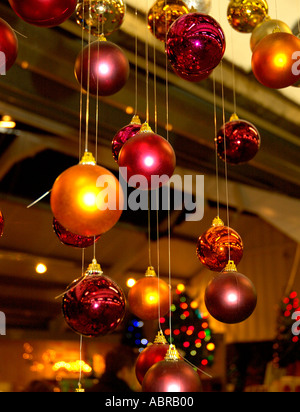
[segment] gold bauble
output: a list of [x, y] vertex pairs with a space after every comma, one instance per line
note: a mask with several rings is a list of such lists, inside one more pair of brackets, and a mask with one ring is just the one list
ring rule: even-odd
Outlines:
[[95, 36], [108, 35], [119, 29], [123, 22], [126, 11], [126, 6], [123, 0], [82, 0], [78, 2], [76, 10], [77, 23], [89, 31]]
[[253, 52], [255, 48], [260, 41], [268, 35], [273, 33], [275, 29], [276, 30], [287, 33], [292, 34], [292, 31], [289, 26], [285, 23], [279, 20], [267, 19], [262, 23], [255, 28], [252, 34], [250, 42], [251, 49]]
[[210, 12], [211, 6], [211, 0], [186, 0], [184, 1], [190, 13], [191, 12], [197, 12], [205, 14], [207, 14]]
[[150, 30], [155, 36], [159, 40], [164, 42], [168, 31], [173, 22], [174, 22], [181, 16], [190, 13], [186, 5], [183, 1], [179, 0], [157, 0], [151, 8], [148, 13], [148, 26]]
[[268, 14], [268, 5], [266, 0], [231, 0], [229, 4], [227, 14], [230, 25], [236, 30], [243, 33], [251, 33], [258, 25], [264, 21]]

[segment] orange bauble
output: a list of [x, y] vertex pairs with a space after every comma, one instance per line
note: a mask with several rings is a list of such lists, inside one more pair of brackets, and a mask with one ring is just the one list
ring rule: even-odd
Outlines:
[[97, 165], [90, 153], [86, 153], [79, 164], [66, 170], [56, 179], [51, 192], [51, 208], [54, 216], [61, 224], [65, 228], [73, 233], [83, 236], [95, 236], [108, 231], [116, 224], [122, 214], [123, 200], [123, 192], [119, 181], [106, 169]]
[[144, 278], [140, 279], [129, 291], [128, 300], [130, 311], [136, 316], [142, 320], [156, 320], [159, 316], [163, 316], [168, 313], [170, 306], [169, 298], [170, 292], [169, 285], [165, 282], [157, 277], [153, 268], [154, 267], [149, 267]]
[[292, 34], [280, 32], [276, 32], [267, 36], [257, 44], [253, 52], [252, 61], [252, 66], [253, 72], [258, 81], [268, 88], [279, 89], [288, 87], [296, 83], [300, 78], [297, 61], [300, 57], [296, 54], [300, 49], [300, 40]]

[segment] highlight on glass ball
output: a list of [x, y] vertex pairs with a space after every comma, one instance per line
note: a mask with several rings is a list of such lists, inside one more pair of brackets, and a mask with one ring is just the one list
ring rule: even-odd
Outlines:
[[88, 237], [89, 236], [81, 236], [73, 233], [65, 229], [57, 220], [58, 219], [53, 218], [53, 228], [54, 232], [62, 244], [76, 248], [79, 248], [84, 249], [93, 245], [94, 245], [94, 243], [98, 241], [101, 235]]
[[18, 52], [18, 40], [16, 35], [11, 26], [7, 22], [0, 18], [0, 52], [6, 57], [0, 59], [0, 75], [5, 75], [8, 70], [12, 67], [15, 62], [17, 58]]
[[70, 285], [69, 285], [63, 298], [62, 305], [63, 314], [66, 322], [73, 331], [83, 336], [93, 338], [105, 335], [113, 332], [121, 323], [125, 315], [125, 311], [126, 305], [125, 296], [121, 288], [111, 279], [103, 275], [100, 265], [94, 259], [88, 268], [84, 276], [76, 280]]
[[120, 28], [123, 23], [126, 12], [126, 5], [123, 0], [80, 0], [76, 8], [76, 13], [77, 23], [82, 26], [94, 36], [99, 36], [103, 34], [107, 36]]
[[225, 271], [215, 277], [208, 285], [205, 291], [205, 303], [207, 310], [211, 316], [220, 322], [227, 324], [235, 324], [243, 322], [253, 314], [257, 304], [257, 293], [252, 281], [242, 274], [238, 273], [233, 262], [229, 262], [228, 266]]
[[210, 72], [218, 66], [224, 56], [226, 45], [224, 32], [218, 22], [210, 16], [199, 13], [189, 13], [178, 18], [171, 26], [167, 35], [166, 50], [168, 58], [175, 72], [181, 73], [187, 81], [191, 75], [191, 81], [195, 81], [196, 77]]
[[72, 16], [76, 8], [77, 0], [9, 0], [10, 5], [16, 14], [27, 23], [41, 27], [49, 28], [57, 26], [61, 24], [65, 21]]
[[239, 32], [246, 33], [251, 33], [259, 24], [263, 22], [268, 15], [268, 4], [266, 0], [230, 0], [228, 7], [227, 16], [230, 24], [233, 28]]
[[117, 133], [114, 137], [112, 141], [112, 151], [113, 157], [116, 163], [118, 163], [119, 153], [123, 146], [127, 141], [138, 133], [140, 132], [142, 125], [140, 120], [138, 116], [135, 115], [132, 120], [130, 124], [124, 127], [120, 130]]
[[278, 31], [286, 33], [292, 34], [292, 31], [290, 27], [284, 22], [276, 19], [266, 18], [264, 21], [255, 28], [251, 36], [250, 42], [250, 46], [252, 51], [253, 52], [255, 48], [259, 43], [259, 42], [267, 36], [273, 33], [277, 30]]
[[166, 41], [166, 35], [171, 25], [181, 16], [188, 13], [189, 11], [185, 3], [181, 0], [157, 0], [151, 8], [148, 13], [148, 28], [157, 39], [164, 42]]
[[100, 40], [96, 41], [84, 47], [82, 51], [78, 55], [75, 62], [75, 76], [78, 82], [85, 91], [95, 96], [110, 96], [115, 94], [123, 88], [127, 82], [130, 72], [130, 68], [128, 59], [122, 49], [114, 43], [110, 42], [103, 38]]
[[300, 80], [299, 61], [300, 39], [292, 34], [284, 32], [275, 32], [265, 37], [258, 43], [253, 52], [252, 59], [252, 68], [254, 75], [259, 82], [268, 88], [277, 89], [286, 88], [293, 85]]
[[220, 218], [216, 218], [213, 222], [212, 227], [210, 228], [200, 236], [197, 242], [197, 256], [202, 264], [212, 271], [221, 272], [227, 266], [229, 258], [234, 261], [237, 266], [242, 259], [244, 248], [242, 239], [238, 233], [234, 230], [225, 226], [223, 222]]
[[211, 0], [185, 0], [185, 3], [190, 13], [197, 12], [206, 14], [210, 14], [209, 13], [211, 9]]
[[260, 133], [254, 125], [248, 121], [239, 119], [237, 115], [233, 114], [229, 122], [222, 126], [218, 132], [216, 138], [217, 151], [220, 158], [228, 163], [236, 165], [248, 162], [254, 158], [260, 149], [261, 141]]

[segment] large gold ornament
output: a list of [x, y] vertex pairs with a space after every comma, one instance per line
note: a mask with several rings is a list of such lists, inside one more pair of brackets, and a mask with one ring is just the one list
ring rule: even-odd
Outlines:
[[251, 49], [253, 52], [255, 48], [260, 41], [268, 35], [273, 33], [275, 29], [276, 30], [283, 32], [292, 34], [292, 32], [289, 26], [285, 23], [279, 20], [275, 20], [270, 18], [266, 18], [266, 20], [255, 28], [252, 34], [250, 42]]
[[268, 5], [266, 0], [231, 0], [229, 4], [227, 14], [230, 25], [236, 30], [243, 33], [251, 33], [258, 25], [264, 21], [268, 14]]
[[94, 36], [99, 36], [103, 34], [107, 36], [120, 28], [124, 20], [126, 10], [126, 6], [123, 0], [82, 0], [78, 2], [76, 10], [77, 23], [89, 31], [89, 29]]
[[211, 7], [211, 0], [186, 0], [184, 1], [190, 13], [195, 12], [197, 12], [207, 14], [209, 14]]
[[157, 0], [151, 8], [148, 13], [148, 26], [150, 30], [155, 36], [159, 40], [164, 42], [166, 38], [166, 35], [172, 23], [176, 20], [181, 16], [190, 13], [186, 5], [183, 1], [179, 0]]

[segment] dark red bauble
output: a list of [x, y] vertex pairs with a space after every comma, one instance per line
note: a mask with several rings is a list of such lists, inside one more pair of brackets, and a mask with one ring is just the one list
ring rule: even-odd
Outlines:
[[16, 14], [27, 23], [41, 27], [53, 27], [57, 26], [61, 24], [69, 18], [75, 11], [77, 4], [77, 0], [9, 0], [10, 5]]
[[71, 232], [64, 228], [57, 220], [58, 219], [53, 218], [53, 228], [55, 233], [61, 242], [65, 245], [77, 248], [86, 248], [92, 246], [94, 243], [98, 241], [101, 235], [91, 237], [78, 235]]
[[257, 301], [257, 296], [255, 288], [252, 282], [245, 276], [237, 272], [223, 272], [212, 280], [207, 287], [205, 293], [205, 304], [208, 311], [212, 317], [221, 322], [228, 324], [236, 324], [244, 321], [251, 316], [256, 307]]
[[0, 74], [5, 74], [7, 70], [9, 70], [15, 62], [18, 54], [18, 40], [15, 33], [9, 24], [0, 18], [0, 52], [3, 53], [3, 58], [0, 59]]
[[0, 238], [3, 234], [4, 228], [4, 219], [3, 214], [0, 210]]
[[191, 76], [192, 79], [200, 74], [211, 71], [218, 66], [224, 55], [226, 46], [225, 37], [224, 33], [218, 22], [209, 15], [198, 13], [190, 13], [181, 16], [172, 24], [167, 35], [166, 50], [168, 58], [173, 68], [180, 73], [184, 73], [187, 76]]
[[87, 337], [98, 337], [113, 332], [122, 321], [125, 314], [125, 297], [123, 292], [117, 284], [111, 279], [100, 274], [91, 274], [82, 279], [76, 280], [67, 288], [67, 292], [64, 296], [62, 304], [63, 315], [67, 323], [74, 332]]
[[167, 183], [173, 174], [176, 166], [176, 158], [175, 153], [170, 143], [162, 137], [152, 132], [142, 132], [137, 134], [126, 142], [120, 152], [118, 163], [120, 168], [126, 168], [126, 174], [124, 174], [124, 170], [120, 169], [120, 171], [124, 179], [131, 185], [130, 180], [133, 176], [141, 175], [144, 178], [140, 180], [140, 190], [156, 189]]
[[141, 123], [136, 120], [133, 120], [130, 124], [124, 127], [120, 130], [117, 133], [114, 137], [112, 143], [112, 152], [114, 160], [118, 163], [118, 159], [120, 151], [125, 143], [139, 132], [142, 126]]
[[173, 67], [174, 72], [178, 75], [177, 76], [182, 78], [187, 81], [197, 83], [202, 81], [206, 79], [210, 76], [213, 71], [210, 71], [201, 73], [194, 75], [192, 75], [188, 73], [177, 70], [176, 71]]
[[202, 387], [200, 379], [197, 373], [192, 367], [182, 360], [173, 361], [165, 360], [157, 363], [149, 369], [143, 380], [142, 389], [143, 392], [202, 392]]
[[[260, 134], [256, 127], [252, 123], [239, 119], [237, 120], [232, 120], [222, 126], [217, 135], [216, 140], [218, 154], [221, 159], [231, 164], [238, 164], [245, 163], [253, 159], [259, 151], [261, 144], [261, 139]], [[225, 154], [225, 147], [224, 136], [226, 140], [226, 157]]]
[[210, 228], [200, 236], [197, 242], [197, 256], [201, 263], [207, 267], [212, 271], [221, 272], [226, 266], [228, 264], [229, 258], [234, 261], [237, 266], [243, 258], [243, 242], [239, 234], [234, 230], [223, 225], [217, 225]]
[[[87, 45], [79, 54], [75, 63], [75, 75], [79, 83], [85, 91], [89, 91], [92, 95], [107, 96], [113, 95], [122, 89], [125, 85], [129, 77], [130, 71], [129, 62], [126, 56], [120, 47], [113, 43], [108, 41], [100, 40]], [[90, 71], [90, 77], [87, 75]]]
[[137, 360], [135, 369], [137, 378], [140, 384], [142, 384], [144, 378], [149, 369], [155, 364], [159, 362], [164, 360], [167, 353], [169, 349], [169, 344], [155, 344], [155, 343], [148, 346], [141, 352]]

